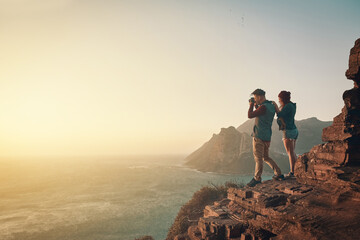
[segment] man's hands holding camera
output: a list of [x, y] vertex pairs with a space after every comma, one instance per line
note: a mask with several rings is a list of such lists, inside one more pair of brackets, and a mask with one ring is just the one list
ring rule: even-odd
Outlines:
[[249, 101], [250, 107], [251, 105], [255, 106], [256, 110], [258, 107], [258, 106], [255, 101], [254, 97], [250, 98]]

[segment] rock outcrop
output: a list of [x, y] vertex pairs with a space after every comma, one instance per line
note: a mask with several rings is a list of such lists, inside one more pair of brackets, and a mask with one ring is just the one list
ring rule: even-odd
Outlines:
[[323, 139], [326, 143], [315, 146], [309, 152], [302, 155], [297, 159], [295, 166], [295, 178], [280, 181], [268, 180], [254, 187], [232, 188], [228, 190], [227, 198], [205, 207], [203, 216], [183, 234], [175, 239], [207, 240], [220, 239], [239, 239], [243, 240], [266, 239], [281, 240], [290, 239], [294, 240], [313, 239], [359, 239], [360, 233], [360, 133], [360, 108], [359, 104], [360, 96], [359, 89], [360, 73], [360, 39], [358, 39], [350, 54], [349, 70], [345, 73], [347, 77], [354, 81], [354, 88], [345, 92], [343, 96], [345, 105], [340, 114], [334, 118], [333, 125], [323, 130]]
[[360, 233], [359, 225], [360, 207], [359, 196], [348, 195], [350, 191], [358, 193], [358, 189], [345, 188], [339, 185], [335, 187], [330, 185], [316, 186], [303, 184], [294, 179], [283, 181], [267, 181], [252, 188], [246, 187], [241, 189], [229, 188], [228, 197], [205, 208], [203, 217], [199, 219], [198, 223], [189, 228], [187, 235], [184, 239], [199, 240], [205, 239], [209, 240], [222, 239], [261, 239], [286, 240], [291, 239], [295, 240], [312, 239], [357, 239]]
[[345, 74], [348, 79], [353, 80], [359, 80], [360, 78], [360, 39], [359, 39], [355, 41], [355, 45], [350, 51], [349, 63], [349, 67]]

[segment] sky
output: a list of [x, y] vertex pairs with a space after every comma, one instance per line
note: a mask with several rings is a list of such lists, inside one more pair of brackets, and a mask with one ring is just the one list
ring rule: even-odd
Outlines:
[[237, 126], [247, 120], [248, 100], [252, 91], [257, 88], [265, 89], [268, 100], [277, 100], [277, 94], [282, 90], [292, 91], [292, 101], [297, 103], [297, 120], [313, 117], [326, 121], [331, 120], [340, 112], [343, 105], [341, 97], [344, 90], [352, 88], [352, 82], [345, 77], [350, 49], [360, 34], [360, 1], [308, 0], [301, 1], [287, 0], [240, 0], [236, 1], [218, 0], [199, 1], [97, 0], [0, 0], [0, 156], [89, 155], [158, 154], [190, 154], [224, 127]]

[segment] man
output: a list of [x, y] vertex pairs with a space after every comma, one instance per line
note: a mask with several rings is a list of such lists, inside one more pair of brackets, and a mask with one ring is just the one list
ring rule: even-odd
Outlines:
[[[273, 104], [265, 98], [265, 92], [261, 89], [257, 89], [251, 94], [255, 97], [250, 100], [250, 106], [248, 112], [248, 118], [255, 118], [255, 123], [252, 134], [253, 140], [253, 152], [255, 163], [255, 171], [254, 178], [246, 185], [252, 187], [260, 183], [261, 183], [261, 177], [263, 170], [263, 160], [274, 170], [274, 175], [273, 179], [278, 180], [284, 179], [284, 177], [281, 173], [281, 171], [277, 164], [269, 157], [269, 150], [272, 132], [271, 128], [275, 113], [275, 108]], [[255, 104], [256, 110], [254, 111], [254, 106]]]

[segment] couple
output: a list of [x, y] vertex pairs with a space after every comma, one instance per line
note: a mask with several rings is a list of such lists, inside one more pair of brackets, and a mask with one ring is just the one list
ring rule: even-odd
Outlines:
[[[275, 102], [268, 101], [265, 97], [265, 92], [261, 89], [256, 89], [252, 94], [254, 97], [249, 100], [250, 106], [248, 112], [248, 118], [255, 118], [255, 123], [252, 134], [253, 138], [253, 152], [255, 163], [255, 171], [254, 178], [246, 185], [252, 187], [260, 183], [261, 183], [261, 176], [263, 169], [263, 161], [265, 161], [274, 171], [273, 179], [278, 180], [284, 180], [285, 178], [278, 166], [269, 156], [269, 150], [272, 132], [271, 128], [275, 113], [277, 114], [277, 122], [279, 125], [279, 129], [283, 131], [283, 140], [284, 146], [289, 157], [290, 167], [290, 171], [286, 178], [290, 178], [294, 177], [294, 168], [296, 157], [294, 150], [295, 148], [295, 143], [298, 136], [298, 131], [294, 122], [294, 118], [296, 111], [296, 104], [290, 101], [290, 92], [285, 91], [281, 91], [278, 97], [279, 97], [280, 109]], [[256, 109], [254, 112], [254, 105]]]

